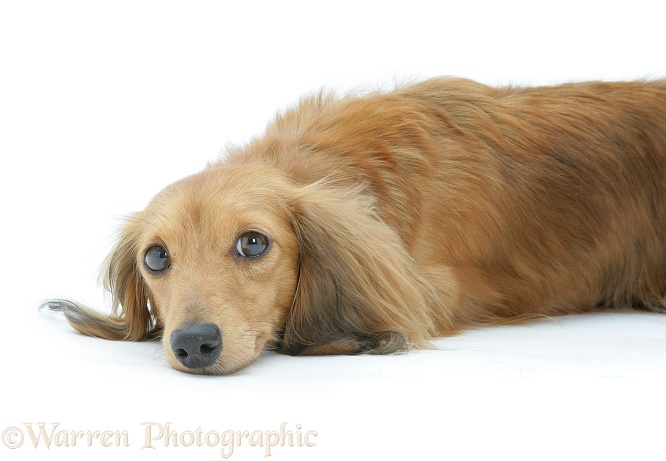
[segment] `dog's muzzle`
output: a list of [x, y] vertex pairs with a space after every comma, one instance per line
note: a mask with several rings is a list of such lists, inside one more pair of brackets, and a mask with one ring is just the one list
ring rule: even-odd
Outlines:
[[221, 352], [222, 348], [222, 335], [218, 326], [209, 322], [208, 324], [197, 325], [173, 331], [170, 338], [170, 345], [174, 354], [181, 364], [190, 369], [203, 368], [214, 364]]

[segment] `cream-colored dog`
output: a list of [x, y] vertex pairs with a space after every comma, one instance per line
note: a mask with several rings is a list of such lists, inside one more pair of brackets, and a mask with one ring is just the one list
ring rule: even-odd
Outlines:
[[503, 323], [541, 316], [624, 306], [663, 311], [666, 286], [666, 82], [586, 83], [536, 88], [492, 88], [462, 79], [435, 79], [384, 93], [337, 98], [321, 95], [309, 98], [276, 119], [262, 137], [229, 152], [225, 160], [167, 187], [141, 212], [129, 218], [106, 264], [106, 286], [113, 295], [114, 313], [110, 318], [71, 301], [55, 300], [46, 305], [63, 310], [75, 328], [84, 333], [117, 340], [140, 340], [162, 337], [169, 362], [178, 370], [222, 375], [249, 365], [266, 347], [289, 354], [386, 353], [427, 345], [432, 337], [453, 334], [470, 325]]

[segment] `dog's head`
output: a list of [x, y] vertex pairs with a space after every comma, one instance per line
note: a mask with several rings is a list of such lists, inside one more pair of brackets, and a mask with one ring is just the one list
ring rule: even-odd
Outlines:
[[[115, 266], [129, 266], [134, 273], [132, 283], [144, 286], [152, 313], [162, 329], [164, 345], [170, 364], [179, 369], [216, 373], [231, 372], [249, 363], [270, 343], [278, 339], [278, 326], [283, 324], [293, 301], [298, 277], [298, 242], [292, 228], [290, 213], [281, 197], [285, 185], [279, 178], [246, 167], [212, 168], [170, 186], [157, 196], [144, 211], [128, 221], [120, 244], [131, 246], [130, 255], [113, 253], [111, 257], [110, 278], [114, 277]], [[145, 303], [140, 303], [139, 309], [145, 309]]]
[[377, 216], [373, 202], [358, 189], [347, 189], [319, 183], [302, 186], [293, 184], [278, 169], [258, 164], [216, 165], [167, 187], [141, 212], [128, 219], [106, 264], [105, 285], [112, 295], [115, 316], [105, 317], [72, 303], [60, 303], [72, 324], [83, 333], [114, 339], [139, 340], [161, 336], [169, 363], [176, 369], [195, 373], [226, 374], [248, 365], [267, 347], [291, 354], [324, 354], [369, 351], [387, 353], [425, 342], [434, 327], [429, 308], [436, 296], [418, 273], [397, 233]]

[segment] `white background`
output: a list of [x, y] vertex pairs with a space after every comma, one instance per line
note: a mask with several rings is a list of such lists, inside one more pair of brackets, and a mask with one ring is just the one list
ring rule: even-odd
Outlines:
[[[323, 87], [339, 89], [371, 88], [438, 75], [459, 75], [490, 84], [546, 84], [573, 80], [654, 78], [666, 76], [666, 34], [660, 2], [566, 1], [351, 2], [95, 1], [22, 1], [0, 1], [0, 279], [2, 298], [0, 305], [0, 432], [17, 425], [25, 435], [24, 445], [12, 451], [0, 442], [0, 459], [91, 459], [98, 457], [140, 459], [220, 459], [219, 448], [158, 446], [144, 450], [144, 422], [172, 423], [180, 431], [275, 430], [284, 422], [318, 432], [316, 447], [273, 450], [275, 459], [666, 459], [663, 437], [666, 430], [666, 319], [644, 314], [606, 314], [556, 319], [532, 325], [479, 330], [436, 343], [442, 349], [389, 357], [290, 358], [267, 353], [259, 363], [234, 376], [210, 378], [183, 375], [168, 368], [158, 343], [115, 343], [77, 336], [60, 317], [36, 312], [42, 299], [63, 295], [103, 308], [106, 302], [96, 281], [98, 267], [108, 250], [121, 216], [140, 209], [166, 184], [198, 170], [222, 153], [227, 142], [242, 143], [259, 133], [276, 111]], [[129, 431], [132, 445], [126, 448], [32, 446], [24, 423], [58, 423], [60, 431]], [[231, 459], [263, 459], [263, 448], [239, 447]]]

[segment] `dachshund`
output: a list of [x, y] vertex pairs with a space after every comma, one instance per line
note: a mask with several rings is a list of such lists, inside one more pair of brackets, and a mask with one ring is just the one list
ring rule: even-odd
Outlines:
[[275, 117], [262, 136], [227, 149], [221, 160], [163, 189], [142, 212], [128, 217], [102, 271], [105, 287], [113, 296], [110, 316], [69, 300], [48, 300], [43, 306], [64, 312], [72, 326], [84, 334], [115, 340], [135, 341], [162, 338], [169, 364], [179, 371], [202, 374], [228, 374], [248, 366], [266, 349], [293, 355], [388, 353], [429, 347], [433, 338], [452, 335], [469, 328], [600, 309], [633, 308], [656, 312], [666, 311], [666, 80], [625, 82], [582, 82], [543, 87], [489, 87], [466, 79], [437, 78], [382, 91], [337, 96], [328, 92], [315, 93]]

